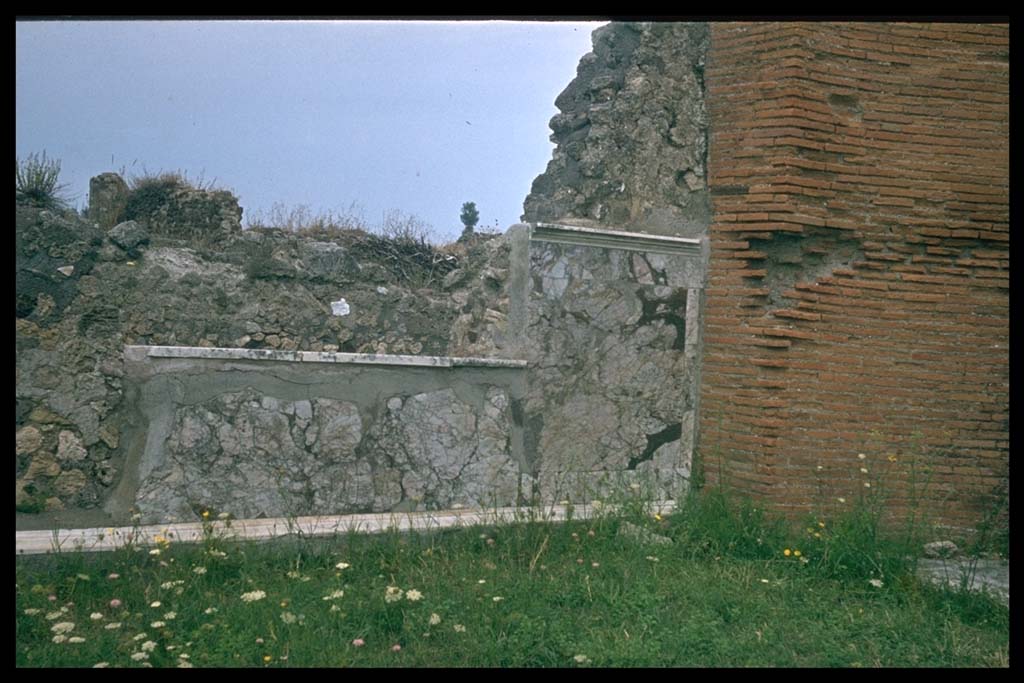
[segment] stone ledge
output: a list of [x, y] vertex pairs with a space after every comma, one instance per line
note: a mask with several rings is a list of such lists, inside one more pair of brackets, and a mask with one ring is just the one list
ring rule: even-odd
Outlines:
[[529, 364], [524, 360], [489, 358], [347, 353], [333, 352], [284, 351], [269, 349], [220, 348], [176, 346], [144, 346], [130, 345], [125, 347], [125, 360], [138, 362], [150, 358], [180, 358], [322, 363], [451, 368], [460, 367], [479, 367], [525, 369]]
[[[237, 519], [229, 523], [218, 520], [206, 523], [214, 534], [227, 540], [261, 540], [293, 535], [313, 537], [350, 533], [377, 533], [395, 530], [406, 532], [436, 529], [534, 521], [557, 522], [573, 519], [584, 519], [620, 509], [612, 505], [599, 506], [589, 505], [545, 505], [536, 507], [506, 507], [486, 509], [453, 509], [428, 512], [386, 513], [263, 519]], [[16, 532], [16, 555], [44, 554], [62, 552], [89, 552], [110, 551], [128, 545], [155, 546], [157, 535], [169, 539], [171, 543], [195, 543], [204, 541], [207, 531], [201, 521], [134, 527], [67, 529]], [[651, 503], [651, 513], [670, 514], [676, 509], [676, 500], [662, 500]]]
[[682, 254], [700, 257], [702, 250], [702, 240], [698, 238], [689, 238], [666, 236], [545, 223], [533, 223], [530, 230], [530, 240], [551, 242], [575, 245], [670, 254]]

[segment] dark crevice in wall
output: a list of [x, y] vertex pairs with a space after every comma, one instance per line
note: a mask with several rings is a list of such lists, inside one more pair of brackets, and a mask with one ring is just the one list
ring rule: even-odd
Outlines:
[[642, 315], [636, 324], [636, 328], [647, 325], [659, 320], [676, 328], [676, 336], [671, 348], [680, 351], [685, 350], [687, 289], [678, 289], [674, 291], [666, 298], [648, 298], [648, 288], [641, 288], [637, 290], [637, 295], [642, 304]]
[[640, 463], [648, 461], [652, 459], [655, 452], [662, 446], [668, 443], [681, 439], [681, 423], [675, 423], [656, 433], [647, 435], [647, 445], [643, 452], [638, 456], [631, 458], [627, 465], [627, 470], [635, 470]]

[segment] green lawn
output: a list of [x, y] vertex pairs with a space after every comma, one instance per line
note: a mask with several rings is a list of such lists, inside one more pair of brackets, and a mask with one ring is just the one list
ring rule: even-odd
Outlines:
[[288, 539], [265, 543], [231, 543], [212, 538], [204, 545], [165, 544], [156, 555], [148, 549], [17, 558], [16, 664], [25, 667], [157, 666], [312, 667], [616, 667], [664, 666], [903, 667], [1008, 666], [1009, 610], [984, 596], [943, 591], [914, 582], [907, 562], [876, 552], [859, 565], [854, 544], [842, 545], [831, 521], [791, 533], [732, 507], [686, 509], [664, 520], [636, 513], [630, 521], [676, 540], [672, 545], [645, 544], [618, 534], [624, 519], [616, 516], [552, 525], [537, 522], [409, 535], [347, 536], [330, 539]]

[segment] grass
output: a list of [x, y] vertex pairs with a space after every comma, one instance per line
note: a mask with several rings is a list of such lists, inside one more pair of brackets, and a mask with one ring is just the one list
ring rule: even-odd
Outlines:
[[175, 192], [186, 189], [194, 189], [213, 192], [216, 188], [215, 181], [206, 181], [201, 177], [192, 180], [183, 171], [149, 172], [144, 170], [142, 174], [133, 176], [129, 180], [129, 193], [125, 207], [120, 218], [124, 220], [134, 220], [147, 217], [158, 210], [169, 201]]
[[[887, 574], [879, 587], [870, 583], [873, 574], [836, 570], [807, 545], [797, 558], [803, 539], [749, 507], [712, 494], [695, 496], [676, 514], [661, 520], [637, 511], [554, 525], [536, 522], [414, 534], [349, 535], [328, 539], [291, 538], [265, 543], [230, 543], [210, 535], [204, 545], [164, 544], [155, 555], [144, 549], [17, 558], [16, 664], [25, 667], [91, 666], [103, 662], [112, 667], [154, 666], [319, 667], [628, 667], [651, 666], [915, 667], [1008, 666], [1008, 609], [988, 597], [919, 584], [909, 573]], [[672, 545], [646, 545], [618, 533], [625, 520], [675, 539]], [[53, 642], [55, 624], [75, 624], [64, 636], [84, 638], [84, 642]], [[843, 526], [825, 519], [826, 528]]]
[[34, 206], [54, 210], [69, 208], [69, 199], [65, 196], [66, 186], [58, 183], [61, 166], [60, 159], [48, 159], [44, 150], [41, 155], [31, 154], [23, 161], [16, 157], [16, 204]]
[[[431, 240], [431, 227], [418, 217], [395, 210], [385, 212], [379, 225], [369, 225], [357, 204], [352, 204], [347, 210], [314, 212], [305, 204], [290, 208], [276, 202], [268, 212], [257, 211], [247, 216], [247, 229], [259, 231], [279, 231], [287, 235], [339, 244], [355, 258], [370, 261], [383, 267], [398, 281], [415, 288], [430, 287], [437, 284], [448, 273], [458, 267], [459, 259], [455, 252], [466, 253], [462, 250], [434, 246]], [[294, 277], [290, 267], [279, 262], [273, 256], [275, 245], [268, 241], [252, 246], [245, 265], [246, 275], [252, 279], [269, 279]]]

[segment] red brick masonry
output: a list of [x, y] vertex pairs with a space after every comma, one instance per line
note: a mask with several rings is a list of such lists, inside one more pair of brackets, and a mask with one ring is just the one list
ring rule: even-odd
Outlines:
[[867, 494], [883, 495], [895, 516], [907, 514], [918, 498], [942, 525], [975, 527], [1006, 497], [1009, 457], [1009, 30], [1007, 25], [879, 23], [714, 23], [706, 76], [710, 122], [710, 187], [714, 200], [702, 370], [700, 454], [708, 484], [726, 482], [777, 510], [799, 514]]

